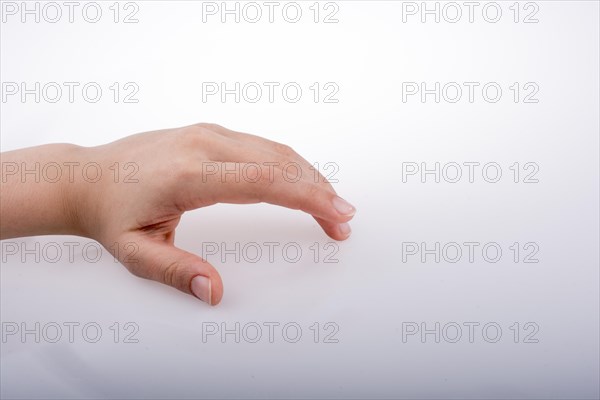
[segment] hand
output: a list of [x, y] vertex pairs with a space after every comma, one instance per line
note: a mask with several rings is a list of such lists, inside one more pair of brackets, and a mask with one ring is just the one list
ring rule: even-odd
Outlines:
[[[288, 146], [256, 136], [232, 131], [214, 124], [198, 124], [186, 127], [138, 134], [104, 145], [91, 148], [75, 147], [69, 148], [69, 158], [83, 165], [92, 161], [100, 164], [102, 173], [113, 172], [115, 163], [119, 166], [121, 174], [117, 183], [111, 176], [94, 183], [78, 178], [64, 189], [69, 225], [68, 232], [95, 239], [115, 255], [134, 275], [158, 281], [195, 296], [211, 305], [219, 304], [223, 293], [222, 280], [214, 267], [202, 258], [174, 246], [174, 233], [182, 215], [186, 211], [219, 203], [234, 203], [239, 204], [265, 202], [303, 211], [313, 216], [326, 233], [333, 239], [344, 240], [350, 235], [349, 221], [355, 213], [354, 207], [338, 197], [330, 184], [319, 174], [319, 179], [315, 181], [315, 172], [311, 165]], [[301, 169], [301, 179], [296, 182], [286, 177], [283, 168], [295, 162]], [[134, 175], [127, 178], [123, 170], [125, 164]], [[126, 246], [136, 244], [135, 254]], [[295, 168], [289, 168], [288, 173], [294, 178]], [[115, 252], [115, 242], [120, 248]]]

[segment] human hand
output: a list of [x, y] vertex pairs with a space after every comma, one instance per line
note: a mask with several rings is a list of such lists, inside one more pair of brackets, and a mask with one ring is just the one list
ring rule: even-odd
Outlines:
[[[313, 216], [326, 233], [333, 239], [344, 240], [350, 236], [349, 221], [355, 213], [354, 207], [338, 197], [330, 184], [319, 173], [317, 181], [311, 165], [288, 146], [256, 136], [232, 131], [214, 124], [198, 124], [186, 127], [137, 134], [108, 144], [90, 148], [77, 147], [73, 151], [76, 159], [83, 164], [88, 160], [98, 162], [104, 172], [117, 163], [122, 166], [129, 163], [140, 168], [132, 178], [138, 183], [114, 182], [108, 178], [92, 184], [81, 179], [68, 187], [68, 203], [71, 210], [71, 222], [76, 233], [96, 240], [114, 254], [134, 275], [164, 283], [191, 294], [212, 305], [219, 304], [223, 294], [222, 280], [214, 267], [201, 257], [174, 247], [174, 233], [182, 215], [186, 211], [219, 203], [233, 203], [240, 204], [265, 202], [303, 211]], [[301, 167], [301, 179], [296, 182], [285, 178], [282, 168], [294, 162]], [[135, 254], [126, 246], [135, 242]], [[223, 171], [233, 171], [237, 168], [238, 172], [222, 175]], [[115, 243], [121, 248], [115, 252]]]

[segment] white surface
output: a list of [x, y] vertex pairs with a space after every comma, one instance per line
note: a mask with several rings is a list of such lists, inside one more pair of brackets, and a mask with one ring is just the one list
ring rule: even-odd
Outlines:
[[[106, 90], [100, 102], [24, 102], [15, 96], [1, 103], [1, 139], [2, 151], [49, 142], [70, 142], [86, 145], [100, 144], [137, 132], [207, 121], [288, 143], [312, 162], [339, 164], [337, 191], [358, 207], [351, 239], [339, 244], [338, 263], [312, 262], [310, 244], [330, 242], [308, 215], [270, 206], [215, 206], [186, 214], [177, 232], [177, 246], [200, 253], [203, 243], [298, 242], [306, 255], [297, 263], [285, 262], [280, 253], [272, 264], [263, 258], [258, 263], [210, 258], [224, 278], [224, 301], [213, 309], [171, 288], [135, 278], [106, 255], [97, 263], [86, 262], [79, 251], [72, 262], [64, 255], [57, 263], [7, 258], [0, 269], [3, 333], [9, 323], [98, 323], [104, 331], [99, 343], [87, 343], [78, 330], [72, 344], [64, 336], [57, 344], [11, 335], [1, 345], [1, 398], [248, 398], [252, 397], [437, 398], [599, 398], [599, 257], [598, 169], [599, 129], [599, 2], [541, 1], [535, 24], [513, 23], [510, 2], [501, 2], [502, 20], [492, 25], [475, 13], [475, 23], [419, 22], [418, 16], [402, 22], [402, 2], [337, 1], [339, 24], [312, 23], [311, 2], [301, 2], [304, 18], [297, 24], [286, 23], [277, 13], [275, 23], [221, 22], [213, 17], [202, 23], [202, 2], [137, 1], [139, 24], [114, 24], [108, 2], [102, 4], [105, 18], [92, 25], [75, 13], [75, 23], [22, 22], [11, 16], [1, 27], [1, 82], [97, 82]], [[202, 102], [202, 82], [297, 82], [305, 89], [301, 102]], [[416, 177], [402, 183], [402, 162], [470, 162], [499, 162], [504, 174], [497, 184], [486, 183], [478, 174], [474, 183], [421, 183]], [[402, 82], [472, 82], [498, 82], [504, 90], [501, 101], [489, 104], [478, 96], [473, 103], [402, 101]], [[474, 263], [420, 262], [417, 256], [402, 261], [402, 242], [470, 242], [499, 242], [504, 254], [499, 263], [486, 263], [479, 254]], [[276, 329], [274, 343], [269, 343], [266, 328], [259, 343], [210, 336], [204, 344], [201, 335], [208, 323], [298, 323], [304, 332], [298, 344], [287, 343]], [[409, 336], [404, 344], [402, 334], [407, 322], [464, 326], [459, 343]], [[136, 82], [138, 104], [112, 103], [108, 87], [114, 82]], [[313, 103], [308, 87], [314, 82], [336, 82], [338, 104]], [[539, 164], [538, 184], [513, 183], [509, 166], [515, 162]], [[514, 82], [537, 82], [537, 104], [513, 103], [509, 86]], [[536, 242], [539, 263], [514, 263], [509, 245]], [[113, 343], [111, 324], [137, 323], [139, 343]], [[486, 343], [479, 328], [494, 321], [504, 332], [498, 343]], [[27, 244], [86, 240], [70, 237], [44, 237], [11, 241]], [[337, 343], [321, 343], [327, 321], [338, 325]], [[523, 343], [528, 321], [538, 325], [537, 343]], [[470, 344], [464, 322], [480, 323]], [[320, 322], [320, 343], [314, 343], [310, 326]], [[520, 323], [520, 343], [514, 343], [512, 324]]]

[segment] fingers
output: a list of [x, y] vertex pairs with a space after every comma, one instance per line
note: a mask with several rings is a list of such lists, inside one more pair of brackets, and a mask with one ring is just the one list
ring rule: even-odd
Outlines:
[[[222, 179], [211, 179], [215, 186], [226, 182], [228, 177], [231, 184], [235, 175], [238, 179], [235, 183], [251, 183], [251, 185], [239, 185], [231, 194], [217, 189], [213, 202], [253, 203], [263, 201], [295, 209], [300, 209], [313, 215], [326, 234], [337, 240], [348, 239], [351, 231], [347, 222], [354, 215], [355, 209], [339, 197], [329, 182], [307, 161], [288, 146], [258, 136], [232, 131], [215, 124], [200, 124], [205, 128], [217, 133], [220, 144], [211, 155], [213, 160], [224, 162], [204, 173], [217, 173]], [[255, 180], [247, 175], [268, 177], [269, 178]], [[220, 185], [221, 189], [229, 189], [233, 185]], [[247, 173], [250, 168], [256, 170]]]
[[219, 303], [223, 295], [223, 285], [220, 275], [212, 265], [200, 257], [177, 248], [168, 243], [148, 238], [140, 238], [142, 239], [126, 242], [135, 244], [135, 251], [130, 250], [123, 251], [120, 260], [134, 275], [168, 285], [186, 293], [191, 294], [210, 305], [215, 305]]
[[293, 162], [297, 163], [302, 167], [306, 177], [314, 177], [315, 183], [321, 184], [334, 193], [334, 189], [321, 173], [317, 170], [305, 159], [288, 146], [262, 137], [246, 133], [233, 131], [216, 124], [198, 124], [207, 129], [216, 132], [222, 137], [222, 141], [221, 152], [218, 151], [212, 159], [216, 161], [255, 162], [267, 159], [271, 161], [275, 160], [279, 162], [283, 165]]
[[307, 180], [299, 179], [297, 173], [285, 170], [273, 165], [262, 165], [258, 163], [233, 163], [229, 162], [221, 163], [215, 162], [211, 164], [203, 163], [205, 169], [196, 175], [197, 183], [192, 185], [187, 185], [189, 190], [196, 191], [200, 201], [210, 195], [211, 203], [227, 203], [244, 204], [264, 202], [293, 209], [301, 210], [323, 220], [339, 224], [348, 221], [354, 216], [355, 208], [347, 202], [323, 186]]
[[348, 222], [336, 223], [332, 222], [316, 217], [314, 218], [328, 236], [335, 240], [346, 240], [351, 234], [351, 228]]
[[[315, 182], [320, 183], [327, 187], [335, 193], [335, 191], [331, 185], [319, 171], [315, 170], [313, 166], [305, 159], [288, 146], [262, 137], [246, 133], [233, 131], [216, 124], [202, 124], [220, 134], [224, 138], [229, 139], [229, 143], [225, 148], [228, 152], [228, 158], [218, 159], [220, 161], [232, 161], [247, 162], [256, 161], [265, 157], [265, 152], [283, 163], [296, 162], [302, 166], [307, 177], [314, 176]], [[251, 146], [254, 151], [239, 151], [238, 149], [243, 146], [244, 150]], [[262, 158], [256, 158], [256, 152], [261, 152]], [[249, 154], [255, 158], [248, 158]], [[240, 156], [244, 157], [246, 154], [246, 158], [239, 158]], [[231, 159], [232, 155], [235, 159]]]

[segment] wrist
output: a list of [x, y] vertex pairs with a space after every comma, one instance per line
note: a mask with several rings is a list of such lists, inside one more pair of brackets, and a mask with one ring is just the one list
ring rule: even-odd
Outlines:
[[0, 230], [0, 238], [54, 234], [79, 234], [72, 201], [72, 187], [66, 167], [75, 154], [79, 147], [71, 144], [50, 144], [2, 153], [2, 178], [0, 208], [0, 215], [2, 219]]
[[70, 144], [66, 144], [61, 148], [62, 168], [62, 178], [58, 189], [62, 208], [62, 228], [69, 234], [80, 236], [89, 237], [89, 233], [85, 223], [85, 212], [84, 207], [87, 203], [86, 190], [86, 186], [83, 178], [82, 169], [86, 164], [88, 148]]

